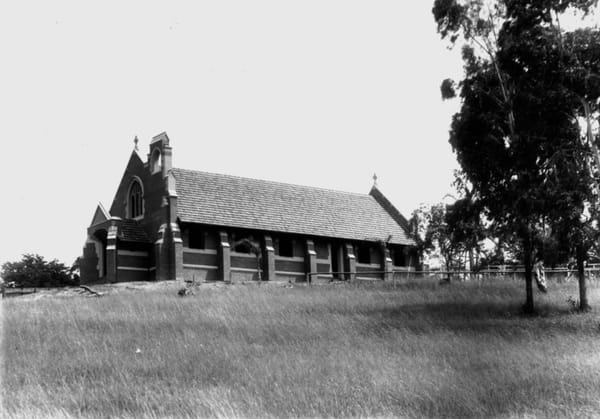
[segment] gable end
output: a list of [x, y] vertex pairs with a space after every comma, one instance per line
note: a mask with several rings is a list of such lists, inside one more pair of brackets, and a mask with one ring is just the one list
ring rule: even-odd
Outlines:
[[376, 186], [374, 185], [369, 193], [384, 209], [408, 234], [409, 229], [409, 225], [407, 220], [399, 211], [383, 194]]

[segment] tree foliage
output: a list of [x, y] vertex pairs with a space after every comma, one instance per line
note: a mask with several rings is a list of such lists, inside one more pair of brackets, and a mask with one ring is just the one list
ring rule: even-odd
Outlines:
[[428, 208], [422, 204], [420, 207], [413, 211], [409, 220], [408, 219], [409, 229], [409, 233], [415, 244], [418, 261], [417, 262], [418, 268], [421, 270], [425, 262], [425, 254], [430, 251], [432, 244], [426, 241], [426, 236], [428, 224]]
[[[570, 7], [589, 12], [595, 1], [538, 0], [471, 1], [435, 0], [433, 11], [440, 35], [454, 43], [462, 36], [465, 43], [462, 51], [465, 71], [464, 79], [458, 84], [463, 107], [453, 118], [450, 135], [450, 141], [463, 173], [471, 188], [473, 200], [484, 209], [486, 216], [498, 229], [515, 236], [520, 243], [526, 272], [526, 311], [533, 311], [532, 270], [539, 233], [549, 226], [556, 232], [580, 228], [584, 213], [594, 199], [593, 174], [587, 163], [593, 147], [590, 141], [581, 141], [581, 132], [577, 117], [586, 94], [579, 85], [590, 86], [589, 73], [594, 66], [585, 62], [595, 38], [588, 36], [583, 43], [581, 34], [563, 34], [556, 22], [560, 14]], [[573, 237], [580, 246], [583, 242], [581, 237]]]
[[422, 264], [426, 257], [429, 259], [438, 256], [445, 270], [464, 269], [468, 260], [470, 269], [476, 269], [479, 256], [481, 252], [480, 243], [487, 235], [481, 219], [479, 210], [469, 198], [463, 198], [452, 204], [439, 203], [428, 207], [424, 205], [414, 211], [410, 220], [411, 232], [419, 253]]
[[430, 248], [434, 248], [438, 250], [443, 260], [445, 270], [449, 271], [456, 267], [457, 255], [459, 249], [458, 244], [454, 241], [446, 219], [447, 208], [445, 204], [441, 203], [432, 206], [428, 214], [428, 223], [425, 241], [429, 244]]
[[57, 287], [74, 285], [78, 285], [78, 278], [72, 274], [72, 270], [68, 267], [56, 260], [46, 261], [42, 256], [35, 254], [25, 254], [20, 261], [12, 262], [7, 262], [2, 265], [0, 275], [7, 284], [12, 282], [18, 287]]

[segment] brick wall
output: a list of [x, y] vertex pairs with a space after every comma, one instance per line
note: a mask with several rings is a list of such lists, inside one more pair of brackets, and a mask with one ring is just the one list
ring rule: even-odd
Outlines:
[[276, 272], [279, 271], [292, 272], [305, 273], [305, 264], [304, 260], [293, 260], [285, 258], [277, 257], [275, 259], [275, 268]]
[[96, 254], [95, 244], [87, 242], [84, 248], [83, 254], [80, 260], [80, 277], [82, 283], [87, 283], [92, 282], [98, 280], [98, 272], [97, 268], [99, 260]]
[[216, 253], [206, 253], [202, 251], [195, 251], [191, 249], [184, 248], [183, 253], [183, 265], [195, 265], [214, 266], [214, 267], [218, 266], [218, 258]]
[[127, 203], [130, 185], [134, 179], [139, 179], [143, 187], [143, 204], [144, 212], [143, 217], [140, 221], [149, 238], [154, 242], [157, 238], [157, 234], [160, 226], [168, 221], [166, 218], [166, 210], [163, 206], [163, 199], [165, 195], [165, 182], [160, 172], [152, 174], [149, 169], [142, 161], [134, 151], [128, 163], [123, 176], [119, 185], [110, 209], [111, 216], [116, 216], [124, 219], [128, 218], [127, 209]]

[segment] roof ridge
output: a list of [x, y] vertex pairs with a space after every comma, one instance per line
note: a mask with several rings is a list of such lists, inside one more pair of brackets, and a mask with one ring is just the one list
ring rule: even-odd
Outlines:
[[171, 169], [176, 171], [176, 170], [220, 176], [228, 178], [234, 178], [239, 179], [266, 182], [272, 184], [287, 186], [292, 186], [316, 190], [339, 193], [349, 195], [355, 196], [359, 196], [365, 198], [374, 198], [368, 193], [361, 193], [348, 191], [344, 191], [330, 188], [326, 188], [315, 186], [302, 185], [298, 184], [277, 181], [258, 178], [254, 178], [234, 175], [221, 173], [210, 172], [192, 169], [176, 168], [175, 167]]

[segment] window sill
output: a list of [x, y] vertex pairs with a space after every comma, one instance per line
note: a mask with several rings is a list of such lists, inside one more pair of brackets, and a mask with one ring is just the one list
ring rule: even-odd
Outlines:
[[285, 256], [275, 255], [276, 260], [280, 260], [293, 261], [302, 262], [305, 260], [304, 257], [300, 257], [296, 256], [292, 257]]
[[252, 253], [247, 253], [235, 252], [233, 251], [229, 254], [232, 256], [239, 257], [256, 258], [256, 255]]
[[183, 251], [190, 253], [209, 254], [217, 254], [217, 250], [213, 249], [201, 249], [186, 247], [185, 248], [184, 246]]

